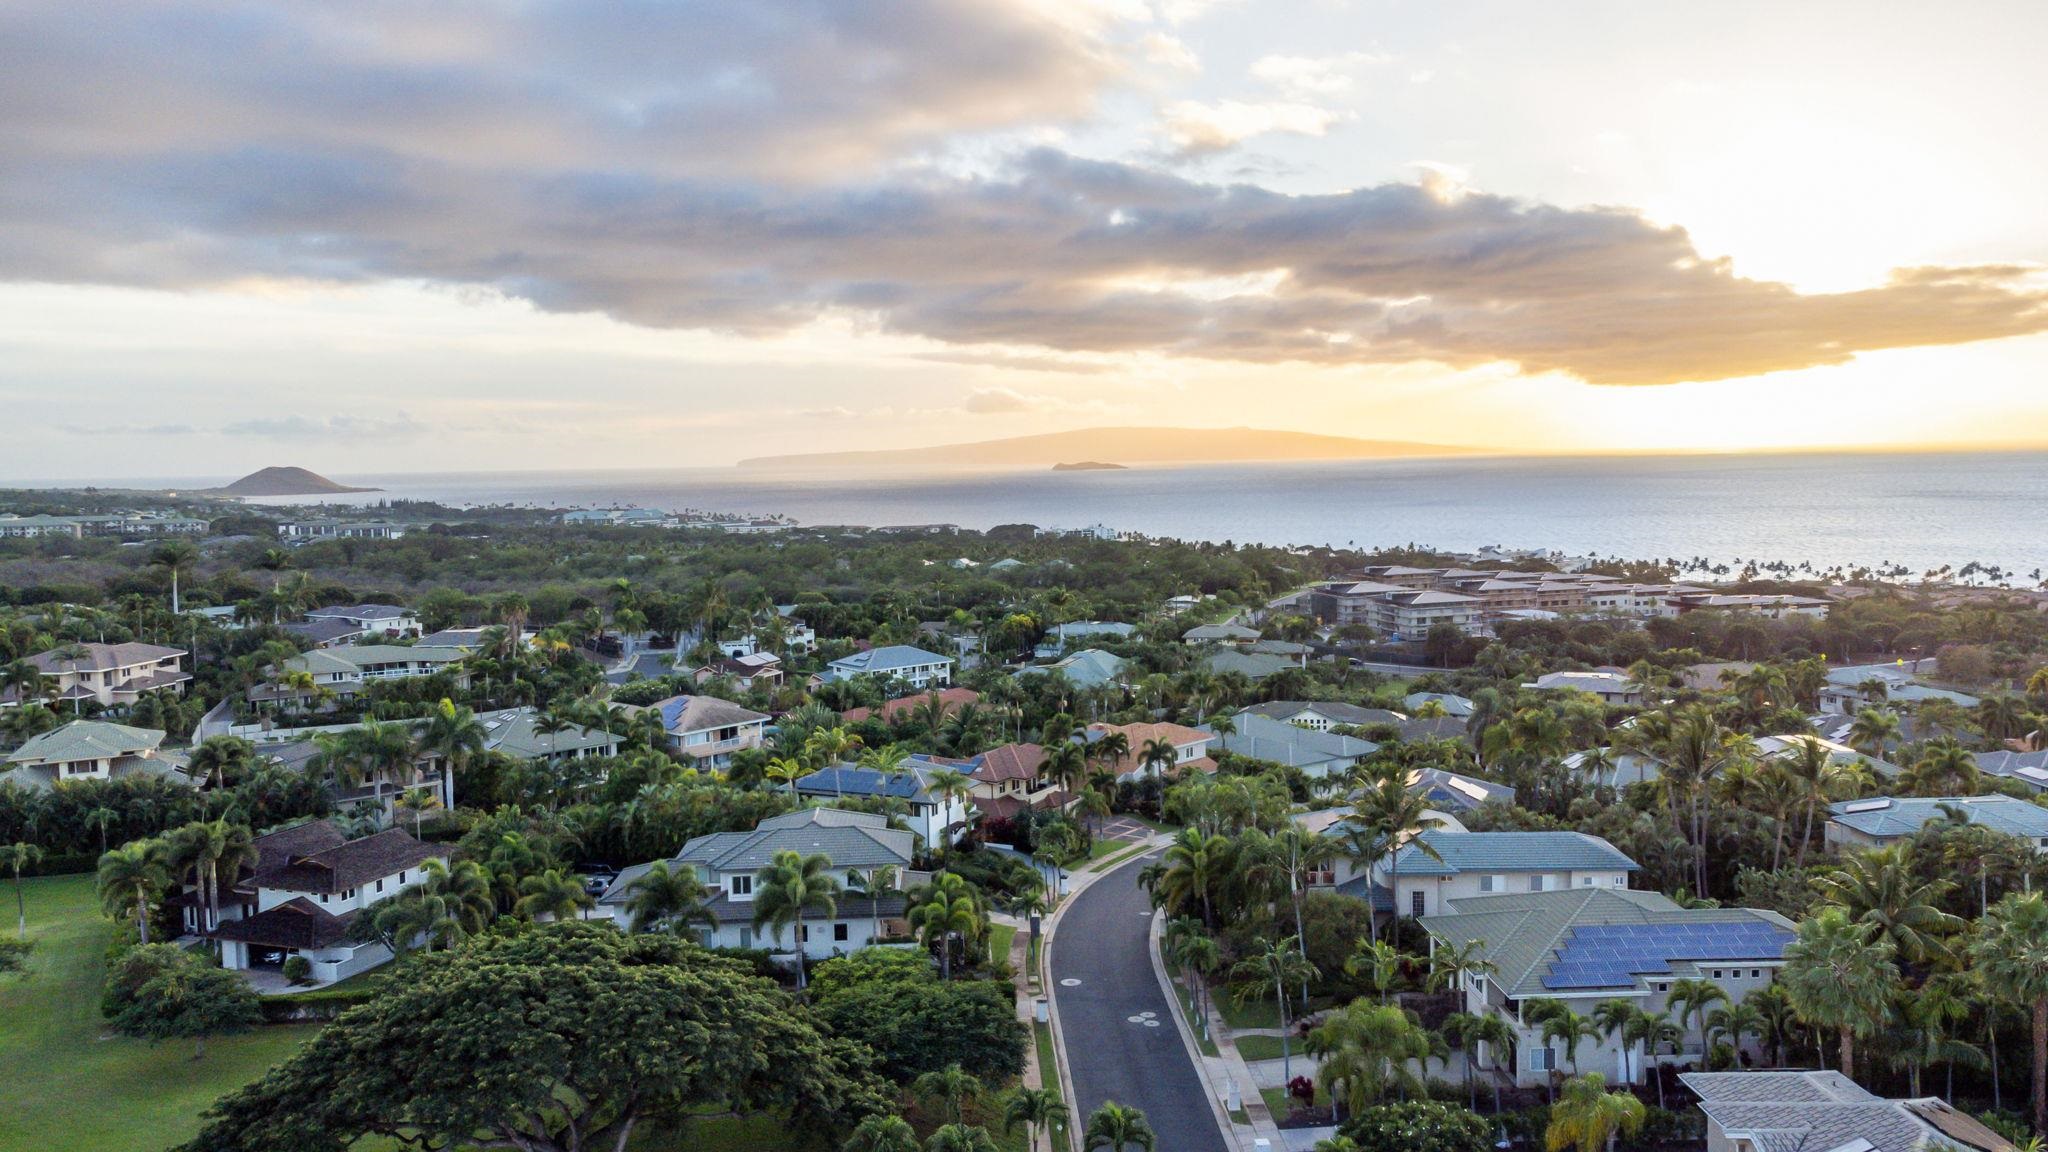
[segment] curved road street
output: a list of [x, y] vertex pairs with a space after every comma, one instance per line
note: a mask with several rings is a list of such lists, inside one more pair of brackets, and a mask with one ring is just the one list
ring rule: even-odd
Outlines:
[[1076, 1125], [1109, 1099], [1142, 1109], [1158, 1137], [1160, 1152], [1229, 1152], [1209, 1102], [1207, 1086], [1184, 1045], [1149, 956], [1150, 901], [1136, 880], [1147, 854], [1127, 862], [1082, 890], [1062, 914], [1048, 957], [1074, 1096], [1073, 1113]]

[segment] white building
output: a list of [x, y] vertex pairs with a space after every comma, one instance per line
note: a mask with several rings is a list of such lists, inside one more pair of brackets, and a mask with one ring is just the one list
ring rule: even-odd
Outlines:
[[[706, 909], [713, 924], [700, 934], [713, 947], [800, 949], [813, 960], [849, 953], [874, 942], [878, 920], [884, 936], [905, 936], [903, 888], [914, 878], [908, 871], [913, 852], [912, 833], [888, 827], [884, 816], [829, 808], [814, 808], [762, 821], [754, 831], [717, 833], [692, 839], [668, 864], [671, 872], [690, 867], [711, 894]], [[799, 926], [787, 926], [778, 934], [771, 924], [754, 925], [757, 877], [784, 850], [804, 856], [823, 855], [831, 861], [829, 872], [844, 889], [831, 918], [818, 909], [807, 914]], [[653, 866], [652, 862], [625, 869], [598, 900], [597, 910], [623, 927], [630, 926], [635, 883]], [[895, 869], [895, 882], [865, 895], [869, 877], [882, 868]]]
[[[47, 698], [57, 704], [90, 700], [106, 707], [132, 706], [143, 693], [164, 690], [182, 694], [192, 677], [179, 663], [187, 654], [184, 650], [143, 643], [90, 643], [69, 645], [31, 656], [27, 660], [46, 678]], [[10, 686], [0, 698], [0, 707], [20, 705], [18, 690]]]
[[425, 881], [424, 863], [448, 856], [449, 848], [422, 843], [398, 827], [349, 842], [330, 821], [317, 821], [256, 838], [257, 858], [251, 870], [222, 893], [221, 923], [204, 932], [203, 913], [189, 893], [182, 900], [189, 926], [219, 943], [223, 967], [232, 970], [279, 970], [291, 955], [304, 956], [317, 983], [341, 980], [388, 961], [393, 953], [383, 943], [350, 941], [351, 924], [363, 912]]
[[677, 695], [647, 706], [659, 713], [671, 748], [711, 767], [721, 768], [730, 764], [733, 753], [742, 749], [760, 747], [764, 739], [767, 715], [715, 697], [699, 695]]
[[1523, 689], [1546, 691], [1578, 691], [1593, 695], [1610, 705], [1632, 705], [1641, 703], [1643, 698], [1641, 690], [1626, 674], [1604, 671], [1562, 671], [1542, 674], [1535, 681], [1522, 684]]
[[385, 521], [349, 520], [321, 518], [279, 523], [278, 534], [288, 540], [301, 541], [348, 538], [389, 540], [403, 537], [408, 531], [408, 525]]
[[889, 645], [857, 653], [829, 662], [825, 678], [828, 682], [849, 680], [863, 676], [874, 676], [903, 681], [921, 690], [930, 687], [943, 687], [950, 683], [954, 659], [916, 647], [905, 645]]
[[136, 775], [162, 776], [180, 783], [193, 784], [186, 774], [184, 756], [159, 752], [165, 732], [99, 721], [77, 720], [32, 738], [7, 757], [8, 770], [0, 773], [0, 780], [27, 788], [46, 789], [57, 783], [85, 779], [105, 780]]
[[381, 635], [386, 638], [419, 637], [424, 630], [415, 610], [401, 606], [386, 604], [331, 605], [304, 613], [307, 621], [339, 621], [354, 625], [360, 633]]

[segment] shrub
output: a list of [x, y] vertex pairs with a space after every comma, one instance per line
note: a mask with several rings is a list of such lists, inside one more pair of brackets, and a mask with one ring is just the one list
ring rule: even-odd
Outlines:
[[284, 961], [282, 971], [289, 984], [296, 985], [312, 984], [312, 965], [303, 955], [293, 954]]
[[1493, 1137], [1485, 1120], [1462, 1107], [1435, 1101], [1408, 1101], [1370, 1107], [1343, 1122], [1339, 1130], [1369, 1152], [1491, 1152]]

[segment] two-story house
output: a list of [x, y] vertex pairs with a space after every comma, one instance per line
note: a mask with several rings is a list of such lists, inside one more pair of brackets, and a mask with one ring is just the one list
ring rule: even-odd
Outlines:
[[905, 682], [920, 690], [932, 687], [944, 687], [950, 683], [955, 661], [951, 658], [909, 645], [889, 645], [851, 654], [829, 663], [823, 678], [829, 683], [871, 676]]
[[[1215, 773], [1217, 764], [1209, 754], [1210, 746], [1217, 738], [1215, 733], [1172, 723], [1140, 723], [1112, 725], [1098, 723], [1087, 726], [1084, 738], [1092, 746], [1113, 733], [1122, 733], [1128, 749], [1110, 768], [1120, 781], [1146, 775], [1183, 775], [1190, 772]], [[1171, 758], [1152, 758], [1147, 752], [1156, 745], [1171, 752]]]
[[197, 783], [186, 776], [184, 755], [158, 750], [166, 734], [158, 730], [138, 728], [102, 721], [77, 720], [31, 738], [7, 758], [10, 769], [0, 773], [0, 781], [28, 788], [47, 789], [57, 782], [90, 779], [104, 780], [137, 775], [157, 775], [184, 784]]
[[1340, 775], [1380, 749], [1376, 743], [1323, 730], [1317, 730], [1267, 716], [1248, 709], [1232, 717], [1232, 730], [1217, 737], [1219, 748], [1234, 755], [1293, 767], [1314, 778]]
[[957, 798], [942, 798], [932, 789], [930, 776], [935, 767], [954, 767], [954, 763], [936, 758], [914, 757], [897, 770], [887, 771], [850, 764], [830, 765], [795, 781], [796, 794], [814, 802], [829, 804], [851, 798], [877, 799], [899, 803], [901, 817], [929, 851], [951, 844], [970, 827], [974, 814], [966, 802]]
[[1379, 724], [1398, 724], [1408, 719], [1406, 715], [1394, 711], [1331, 701], [1297, 701], [1271, 701], [1248, 705], [1237, 714], [1241, 718], [1248, 714], [1285, 722], [1294, 726], [1325, 733], [1336, 726], [1361, 726]]
[[1037, 743], [1011, 743], [992, 748], [969, 758], [913, 757], [921, 761], [953, 767], [970, 776], [972, 805], [981, 819], [1013, 820], [1027, 810], [1065, 810], [1076, 797], [1062, 789], [1059, 781], [1045, 774], [1046, 749]]
[[[705, 909], [712, 925], [700, 932], [704, 942], [714, 947], [796, 949], [812, 960], [853, 952], [875, 941], [878, 925], [883, 936], [906, 935], [904, 887], [917, 878], [908, 872], [914, 852], [913, 833], [888, 827], [886, 816], [832, 808], [812, 808], [762, 821], [753, 831], [716, 833], [692, 839], [667, 863], [672, 872], [690, 867], [710, 893]], [[815, 909], [778, 934], [772, 925], [754, 926], [758, 875], [784, 850], [806, 857], [820, 854], [831, 861], [829, 872], [844, 889], [831, 916]], [[653, 862], [624, 869], [598, 900], [597, 911], [622, 926], [630, 926], [635, 886]], [[877, 887], [870, 880], [881, 869], [894, 869], [894, 882]]]
[[386, 604], [329, 605], [306, 612], [303, 617], [308, 621], [339, 621], [355, 626], [359, 634], [379, 636], [392, 639], [421, 636], [423, 625], [414, 610], [402, 606]]
[[769, 716], [715, 697], [699, 695], [677, 695], [646, 707], [658, 711], [670, 748], [714, 769], [729, 766], [733, 752], [762, 745]]
[[758, 686], [771, 689], [782, 682], [784, 675], [781, 658], [772, 653], [756, 651], [738, 654], [724, 654], [711, 663], [697, 667], [692, 673], [693, 682], [700, 685], [722, 676], [741, 691], [750, 691]]
[[[462, 664], [470, 653], [464, 648], [417, 645], [358, 644], [314, 649], [287, 660], [272, 669], [272, 682], [251, 687], [247, 696], [254, 703], [285, 702], [301, 705], [321, 697], [358, 695], [369, 683], [450, 673], [458, 687], [467, 688], [471, 677]], [[310, 678], [310, 685], [293, 685], [300, 673]]]
[[2030, 801], [2000, 794], [1963, 797], [1879, 797], [1833, 803], [1829, 807], [1829, 818], [1824, 828], [1824, 842], [1830, 850], [1884, 848], [1914, 839], [1930, 821], [1947, 819], [1953, 814], [1971, 823], [2026, 840], [2037, 853], [2048, 853], [2048, 810]]
[[1557, 1000], [1584, 1016], [1605, 1000], [1623, 1000], [1655, 1014], [1667, 1011], [1674, 983], [1687, 979], [1712, 981], [1736, 1004], [1773, 981], [1795, 932], [1794, 924], [1776, 912], [1742, 908], [1683, 908], [1659, 893], [1595, 886], [1516, 894], [1461, 897], [1447, 900], [1442, 911], [1419, 920], [1436, 945], [1477, 946], [1479, 958], [1495, 967], [1489, 974], [1468, 974], [1463, 982], [1464, 1010], [1502, 1018], [1515, 1034], [1511, 1053], [1481, 1045], [1481, 1065], [1502, 1070], [1518, 1087], [1541, 1087], [1554, 1075], [1573, 1075], [1582, 1070], [1610, 1073], [1626, 1068], [1630, 1077], [1640, 1077], [1646, 1060], [1658, 1063], [1700, 1063], [1704, 1044], [1697, 1027], [1689, 1028], [1677, 1054], [1648, 1054], [1613, 1037], [1581, 1040], [1572, 1059], [1526, 1013], [1530, 1000]]
[[1398, 908], [1401, 915], [1418, 917], [1443, 913], [1454, 900], [1484, 895], [1586, 889], [1623, 889], [1640, 865], [1602, 838], [1569, 831], [1477, 832], [1430, 829], [1409, 840], [1392, 858], [1371, 863], [1367, 871], [1345, 857], [1333, 862], [1330, 873], [1339, 891], [1372, 899], [1378, 912]]
[[[187, 654], [184, 650], [143, 643], [90, 643], [69, 645], [30, 656], [27, 661], [45, 677], [46, 698], [58, 704], [91, 701], [105, 707], [132, 706], [143, 693], [164, 690], [182, 694], [193, 677], [179, 664]], [[0, 697], [0, 708], [22, 704], [18, 690], [11, 686]]]
[[[355, 840], [346, 840], [330, 821], [317, 821], [255, 838], [256, 861], [223, 895], [222, 920], [204, 934], [220, 944], [222, 967], [232, 970], [276, 970], [293, 954], [306, 958], [316, 984], [338, 981], [388, 961], [393, 954], [382, 942], [349, 940], [352, 922], [364, 911], [425, 881], [424, 863], [448, 856], [448, 847], [422, 843], [398, 827]], [[189, 893], [183, 901], [190, 916], [203, 917]]]

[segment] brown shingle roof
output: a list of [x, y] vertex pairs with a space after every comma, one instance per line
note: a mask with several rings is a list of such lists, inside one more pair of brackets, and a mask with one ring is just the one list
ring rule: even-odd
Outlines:
[[302, 896], [242, 919], [223, 921], [210, 935], [213, 939], [234, 940], [265, 947], [311, 949], [328, 947], [345, 939], [355, 912], [338, 918]]
[[401, 829], [395, 828], [308, 855], [294, 855], [286, 865], [261, 877], [260, 887], [318, 894], [336, 894], [418, 865], [429, 859], [447, 857], [448, 847], [425, 844]]

